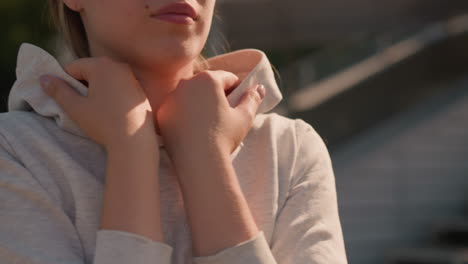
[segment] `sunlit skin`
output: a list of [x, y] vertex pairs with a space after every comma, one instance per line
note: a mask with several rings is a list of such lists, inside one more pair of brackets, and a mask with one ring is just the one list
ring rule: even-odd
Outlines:
[[64, 0], [73, 10], [80, 11], [87, 33], [91, 56], [108, 56], [116, 60], [130, 64], [135, 75], [145, 90], [153, 110], [157, 111], [167, 93], [174, 90], [181, 79], [193, 77], [194, 71], [194, 61], [201, 52], [206, 42], [210, 29], [216, 0], [201, 0], [186, 2], [192, 5], [199, 14], [199, 18], [195, 24], [182, 26], [151, 18], [150, 14], [165, 5], [176, 1], [167, 1], [158, 0], [154, 1], [104, 0]]
[[[208, 256], [258, 235], [259, 228], [256, 224], [240, 187], [230, 156], [251, 128], [257, 110], [265, 93], [264, 89], [251, 89], [246, 92], [237, 106], [231, 108], [224, 93], [241, 82], [235, 74], [223, 71], [212, 71], [194, 72], [195, 61], [205, 45], [211, 25], [216, 0], [187, 0], [199, 12], [199, 18], [191, 25], [176, 24], [151, 18], [150, 13], [169, 3], [178, 1], [146, 0], [63, 0], [68, 7], [80, 13], [87, 32], [92, 58], [78, 60], [66, 66], [65, 70], [77, 79], [89, 80], [88, 97], [81, 97], [60, 80], [52, 80], [51, 91], [46, 92], [60, 104], [90, 137], [106, 147], [109, 154], [106, 188], [101, 228], [124, 230], [147, 236], [154, 240], [163, 241], [159, 207], [159, 185], [154, 176], [158, 174], [159, 165], [151, 161], [160, 156], [156, 141], [156, 131], [161, 134], [168, 153], [175, 167], [183, 195], [192, 237], [194, 256]], [[138, 155], [144, 155], [144, 159], [132, 158]], [[123, 190], [127, 193], [127, 197], [120, 197]]]

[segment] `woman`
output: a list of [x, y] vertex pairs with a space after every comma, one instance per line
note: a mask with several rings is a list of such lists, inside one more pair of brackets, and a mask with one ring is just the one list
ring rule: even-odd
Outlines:
[[261, 50], [245, 49], [223, 54], [206, 60], [200, 56], [209, 32], [216, 0], [169, 1], [101, 0], [49, 0], [51, 10], [77, 58], [64, 66], [41, 48], [25, 43], [19, 49], [16, 80], [8, 99], [9, 112], [0, 114], [0, 222], [0, 263], [103, 263], [180, 264], [184, 263], [265, 264], [347, 263], [338, 212], [332, 163], [324, 142], [309, 124], [300, 119], [292, 119], [273, 113], [267, 114], [282, 98], [266, 55]]

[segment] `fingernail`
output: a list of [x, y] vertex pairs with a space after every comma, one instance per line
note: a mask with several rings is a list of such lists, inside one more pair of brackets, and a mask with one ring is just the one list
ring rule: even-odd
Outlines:
[[264, 98], [265, 94], [265, 88], [263, 84], [259, 85], [258, 85], [256, 89], [262, 99]]

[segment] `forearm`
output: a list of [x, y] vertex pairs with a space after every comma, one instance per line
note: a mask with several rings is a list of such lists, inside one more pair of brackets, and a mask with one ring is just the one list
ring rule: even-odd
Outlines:
[[107, 165], [106, 178], [101, 221], [101, 228], [106, 229], [120, 230], [133, 233], [147, 237], [155, 241], [163, 242], [162, 230], [160, 216], [159, 177], [158, 178], [159, 162], [159, 151], [156, 139], [153, 143], [149, 143], [154, 141], [145, 140], [121, 143], [112, 147], [107, 150]]
[[197, 153], [193, 154], [187, 153], [178, 156], [175, 163], [176, 169], [180, 182], [192, 235], [192, 241], [196, 256], [204, 256], [211, 255], [218, 251], [235, 245], [253, 237], [258, 233], [258, 229], [242, 192], [228, 153], [217, 147], [211, 147], [210, 149], [202, 148], [197, 148]]

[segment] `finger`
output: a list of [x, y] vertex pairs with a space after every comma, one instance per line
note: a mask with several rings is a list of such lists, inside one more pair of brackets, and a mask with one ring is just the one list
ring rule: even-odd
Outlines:
[[84, 106], [84, 97], [82, 96], [70, 86], [64, 80], [49, 75], [45, 75], [40, 77], [41, 85], [46, 93], [53, 98], [62, 109], [73, 119], [79, 115], [81, 111], [81, 107]]
[[78, 80], [85, 80], [89, 81], [91, 78], [92, 73], [92, 69], [95, 63], [96, 63], [94, 59], [92, 58], [82, 58], [71, 62], [71, 63], [67, 64], [64, 68], [67, 73], [73, 77]]
[[256, 85], [245, 92], [237, 106], [234, 108], [244, 111], [252, 121], [255, 117], [259, 107], [263, 99], [265, 94], [265, 90], [263, 85]]
[[241, 81], [239, 77], [235, 74], [234, 73], [222, 70], [208, 70], [209, 73], [213, 74], [216, 79], [217, 80], [221, 83], [223, 84], [222, 87], [225, 93], [226, 94], [230, 93], [233, 89], [239, 85]]
[[241, 81], [239, 77], [235, 74], [231, 72], [219, 70], [219, 76], [221, 80], [224, 84], [224, 88], [225, 92], [229, 92], [230, 93], [233, 89], [239, 85]]

